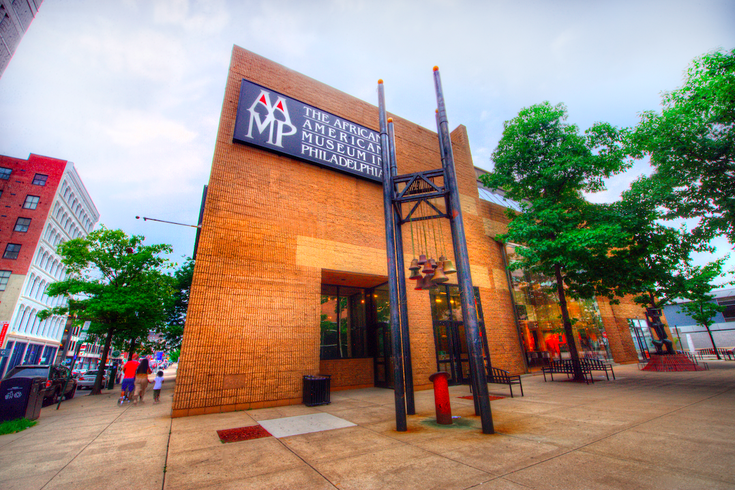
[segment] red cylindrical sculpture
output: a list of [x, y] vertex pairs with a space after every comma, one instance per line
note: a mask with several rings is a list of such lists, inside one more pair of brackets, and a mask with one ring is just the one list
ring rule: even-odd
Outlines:
[[451, 407], [449, 398], [448, 387], [448, 378], [451, 376], [446, 372], [438, 372], [431, 375], [429, 379], [434, 385], [435, 404], [437, 423], [443, 425], [452, 425], [452, 420]]

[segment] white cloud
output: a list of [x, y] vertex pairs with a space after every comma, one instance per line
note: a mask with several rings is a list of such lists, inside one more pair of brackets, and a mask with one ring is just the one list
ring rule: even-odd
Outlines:
[[208, 34], [215, 34], [221, 32], [227, 25], [230, 19], [225, 2], [221, 0], [197, 0], [193, 1], [187, 0], [156, 0], [153, 7], [153, 18], [156, 23], [177, 25], [187, 31]]
[[123, 111], [110, 121], [101, 121], [97, 123], [100, 130], [110, 136], [113, 143], [125, 147], [134, 147], [155, 142], [159, 144], [186, 144], [191, 142], [197, 137], [196, 133], [188, 129], [180, 122], [168, 119], [156, 114], [140, 111]]

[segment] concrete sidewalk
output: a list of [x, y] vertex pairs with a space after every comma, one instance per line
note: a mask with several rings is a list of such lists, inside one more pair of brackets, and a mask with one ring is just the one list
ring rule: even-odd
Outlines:
[[[434, 424], [433, 391], [416, 392], [417, 415], [409, 417], [409, 431], [396, 433], [392, 391], [375, 388], [333, 392], [331, 405], [310, 408], [302, 405], [170, 419], [174, 370], [168, 370], [161, 403], [154, 406], [150, 392], [144, 405], [117, 407], [117, 392], [93, 397], [81, 397], [43, 410], [37, 426], [17, 434], [0, 436], [0, 485], [1, 489], [120, 488], [180, 490], [209, 488], [356, 489], [556, 489], [735, 489], [735, 362], [711, 362], [709, 372], [651, 373], [639, 371], [636, 366], [615, 366], [616, 380], [584, 385], [563, 381], [544, 383], [542, 376], [523, 377], [525, 396], [491, 401], [496, 435], [481, 435], [478, 418], [473, 415], [472, 401], [458, 397], [469, 395], [467, 387], [450, 387], [453, 414], [462, 416], [452, 428]], [[313, 426], [316, 420], [342, 420], [348, 427], [281, 437], [269, 437], [223, 444], [215, 431], [250, 426], [308, 421]], [[508, 395], [506, 387], [490, 384], [491, 394]], [[321, 413], [318, 417], [288, 418]]]

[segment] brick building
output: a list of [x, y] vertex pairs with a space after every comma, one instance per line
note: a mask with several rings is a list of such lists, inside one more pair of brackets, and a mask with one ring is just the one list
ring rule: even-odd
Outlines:
[[42, 321], [36, 317], [37, 311], [62, 304], [66, 299], [60, 297], [49, 298], [45, 293], [48, 284], [65, 278], [65, 268], [56, 252], [57, 244], [70, 239], [87, 235], [99, 220], [99, 214], [76, 171], [72, 162], [31, 154], [27, 160], [0, 155], [0, 262], [0, 320], [4, 333], [0, 338], [0, 346], [10, 351], [10, 356], [0, 359], [0, 375], [18, 364], [48, 364], [55, 361], [67, 318], [56, 315]]
[[21, 40], [25, 34], [36, 15], [43, 0], [0, 0], [0, 78], [7, 67]]
[[[374, 132], [378, 130], [378, 108], [240, 48], [234, 46], [211, 172], [175, 392], [173, 416], [179, 416], [301, 403], [303, 374], [331, 374], [333, 389], [391, 385], [385, 231], [381, 183], [371, 166]], [[547, 350], [542, 338], [531, 344], [529, 335], [542, 329], [541, 320], [515, 314], [522, 283], [506, 273], [507, 248], [492, 238], [505, 229], [504, 207], [511, 204], [486, 189], [479, 189], [465, 126], [458, 126], [451, 134], [471, 268], [483, 336], [492, 365], [519, 374], [535, 368], [528, 349]], [[439, 369], [452, 372], [452, 382], [467, 382], [468, 371], [456, 280], [452, 275], [450, 282], [431, 291], [408, 288], [407, 296], [414, 388], [430, 388], [428, 377]], [[611, 307], [607, 303], [591, 301], [595, 315], [579, 339], [588, 341], [587, 347], [619, 362], [635, 362], [636, 356], [627, 321], [631, 306]], [[394, 115], [398, 175], [442, 168], [436, 133]], [[443, 248], [453, 258], [448, 220], [433, 220], [432, 228], [403, 229], [406, 268], [413, 257], [412, 232], [426, 242], [427, 230], [437, 256]], [[259, 132], [268, 144], [255, 144], [251, 141]], [[284, 152], [292, 143], [297, 156]]]

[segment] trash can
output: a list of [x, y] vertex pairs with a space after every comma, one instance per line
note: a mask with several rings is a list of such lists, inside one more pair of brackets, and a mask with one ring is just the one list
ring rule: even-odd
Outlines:
[[0, 422], [23, 418], [34, 420], [39, 418], [44, 397], [45, 378], [41, 377], [29, 378], [18, 377], [4, 380], [0, 383]]
[[303, 378], [303, 403], [307, 406], [315, 406], [319, 405], [330, 404], [330, 375], [320, 375], [316, 376], [310, 375], [305, 375]]
[[108, 377], [109, 375], [107, 386], [106, 388], [111, 390], [114, 389], [116, 383], [117, 371], [117, 366], [114, 366], [108, 370]]

